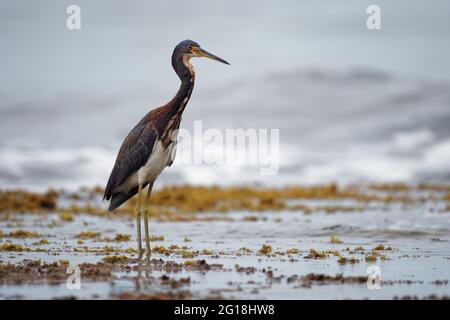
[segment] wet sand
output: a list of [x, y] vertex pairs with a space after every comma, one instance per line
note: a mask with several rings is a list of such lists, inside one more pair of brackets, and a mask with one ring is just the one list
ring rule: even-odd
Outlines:
[[[100, 299], [308, 299], [442, 299], [450, 297], [450, 232], [449, 187], [438, 185], [358, 185], [350, 189], [326, 186], [320, 189], [305, 188], [295, 191], [264, 189], [255, 194], [253, 188], [234, 190], [189, 189], [192, 195], [204, 193], [202, 200], [193, 201], [179, 198], [173, 203], [165, 197], [178, 191], [163, 189], [154, 194], [158, 210], [152, 212], [150, 227], [152, 251], [150, 262], [138, 262], [136, 253], [135, 226], [131, 206], [116, 214], [108, 214], [101, 207], [100, 190], [85, 190], [75, 194], [60, 192], [50, 193], [41, 198], [34, 194], [11, 200], [11, 195], [2, 194], [3, 206], [0, 213], [0, 299], [51, 299], [55, 298]], [[68, 289], [68, 266], [79, 266], [81, 289]], [[367, 282], [370, 266], [379, 266], [381, 289], [369, 289]], [[251, 199], [255, 201], [237, 203], [236, 199]], [[188, 194], [185, 188], [179, 192]]]

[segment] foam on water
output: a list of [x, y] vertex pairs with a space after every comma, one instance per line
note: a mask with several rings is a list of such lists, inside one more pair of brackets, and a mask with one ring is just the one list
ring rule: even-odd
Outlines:
[[[197, 72], [196, 89], [183, 116], [182, 127], [192, 131], [195, 121], [202, 120], [204, 129], [213, 128], [223, 131], [229, 128], [280, 129], [280, 170], [276, 176], [260, 176], [260, 166], [214, 166], [177, 164], [164, 173], [161, 182], [190, 183], [313, 183], [326, 181], [448, 179], [450, 144], [450, 105], [448, 19], [448, 1], [434, 1], [433, 6], [417, 1], [407, 3], [380, 1], [383, 12], [383, 28], [378, 32], [369, 32], [365, 26], [366, 9], [370, 2], [350, 1], [344, 5], [329, 1], [317, 3], [287, 1], [281, 6], [275, 0], [264, 3], [218, 1], [213, 4], [195, 1], [190, 2], [140, 1], [131, 7], [116, 0], [80, 3], [83, 14], [82, 30], [70, 32], [65, 25], [65, 5], [44, 0], [37, 4], [10, 2], [0, 4], [0, 35], [5, 41], [1, 43], [0, 78], [0, 187], [74, 187], [93, 183], [104, 185], [121, 142], [132, 127], [149, 110], [168, 101], [178, 89], [179, 81], [170, 66], [170, 52], [179, 40], [190, 37], [231, 62], [231, 67], [200, 59], [193, 62]], [[219, 145], [212, 145], [213, 152], [230, 152]], [[177, 26], [187, 17], [192, 17], [183, 30]], [[205, 33], [204, 25], [215, 26]]]
[[[230, 94], [220, 99], [214, 99], [209, 92], [200, 90], [198, 98], [193, 98], [183, 120], [182, 127], [194, 134], [194, 123], [201, 119], [204, 131], [213, 128], [225, 135], [226, 129], [279, 129], [280, 139], [279, 155], [270, 155], [279, 159], [279, 172], [275, 175], [261, 176], [261, 164], [238, 164], [234, 163], [210, 164], [204, 162], [192, 164], [187, 161], [194, 151], [200, 149], [202, 136], [193, 136], [193, 146], [180, 143], [175, 164], [162, 175], [161, 183], [230, 184], [261, 182], [267, 184], [322, 183], [332, 180], [344, 183], [358, 181], [412, 181], [421, 179], [448, 180], [450, 165], [450, 128], [447, 124], [450, 117], [450, 85], [401, 79], [380, 72], [352, 70], [346, 72], [315, 70], [299, 70], [295, 72], [276, 73], [276, 81], [250, 80], [236, 87], [230, 83]], [[121, 112], [127, 97], [122, 96], [105, 115], [104, 109], [95, 107], [100, 99], [84, 97], [85, 104], [77, 110], [71, 108], [60, 110], [58, 97], [43, 106], [46, 113], [54, 115], [53, 121], [39, 122], [40, 108], [25, 107], [27, 112], [11, 113], [11, 109], [0, 109], [4, 116], [0, 118], [2, 138], [0, 152], [0, 186], [5, 187], [45, 188], [50, 187], [76, 188], [81, 185], [104, 184], [113, 165], [116, 153], [125, 134], [146, 110], [140, 107], [133, 115]], [[208, 144], [204, 157], [233, 154], [233, 147], [216, 141]], [[14, 130], [17, 124], [26, 125], [27, 130]]]

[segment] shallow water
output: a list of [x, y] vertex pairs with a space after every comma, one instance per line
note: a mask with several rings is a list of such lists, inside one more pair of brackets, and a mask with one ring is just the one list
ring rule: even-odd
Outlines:
[[[431, 213], [426, 204], [416, 206], [385, 205], [383, 210], [375, 208], [359, 212], [314, 213], [306, 215], [300, 212], [234, 212], [208, 215], [219, 218], [228, 217], [228, 221], [150, 222], [151, 234], [164, 236], [164, 241], [152, 241], [151, 245], [172, 245], [187, 246], [189, 250], [200, 250], [195, 257], [183, 258], [178, 254], [165, 255], [154, 252], [152, 258], [178, 262], [205, 259], [208, 264], [223, 264], [219, 270], [198, 271], [183, 269], [178, 272], [166, 272], [155, 267], [155, 262], [138, 270], [114, 271], [114, 278], [104, 281], [81, 281], [81, 290], [69, 290], [64, 280], [57, 284], [48, 284], [45, 279], [18, 284], [3, 282], [0, 286], [0, 297], [4, 299], [13, 298], [36, 298], [40, 299], [68, 297], [85, 298], [116, 298], [125, 293], [142, 294], [175, 292], [186, 289], [193, 299], [218, 296], [225, 298], [272, 299], [363, 299], [388, 299], [410, 296], [424, 298], [434, 295], [441, 297], [450, 295], [449, 283], [433, 283], [450, 279], [450, 225], [449, 212]], [[105, 242], [104, 238], [113, 238], [116, 233], [135, 235], [134, 219], [115, 217], [109, 218], [78, 214], [72, 222], [60, 222], [56, 214], [27, 215], [16, 215], [0, 222], [1, 230], [5, 233], [19, 228], [40, 233], [50, 242], [46, 245], [32, 245], [37, 239], [1, 239], [32, 248], [42, 247], [46, 252], [0, 252], [1, 263], [18, 263], [25, 259], [39, 259], [43, 262], [66, 260], [72, 265], [101, 262], [103, 254], [90, 252], [74, 252], [74, 248], [87, 245], [90, 251], [108, 246], [123, 248], [135, 247], [134, 239], [118, 243]], [[312, 273], [332, 276], [342, 273], [344, 277], [355, 276], [368, 276], [367, 268], [374, 265], [380, 267], [381, 289], [369, 290], [366, 282], [352, 283], [312, 283], [306, 285], [298, 280], [287, 280], [295, 275], [299, 277]], [[331, 254], [324, 259], [306, 259], [311, 248], [318, 251], [338, 250], [341, 256], [359, 258], [359, 264], [338, 264], [338, 257]], [[174, 279], [190, 277], [190, 284], [175, 289], [155, 281], [165, 274]], [[83, 245], [77, 244], [76, 234], [86, 230], [100, 232], [102, 237], [97, 240], [84, 240]], [[378, 251], [385, 259], [378, 258], [376, 262], [365, 262], [364, 257], [379, 244], [393, 249]], [[273, 252], [270, 256], [256, 254], [263, 244], [271, 245]], [[239, 272], [234, 268], [236, 264], [242, 267], [254, 267], [255, 271]], [[347, 252], [346, 248], [354, 249], [360, 246], [364, 248], [363, 252]], [[337, 236], [343, 243], [330, 243], [330, 236]], [[287, 249], [297, 248], [299, 253], [285, 254]], [[257, 221], [243, 220], [251, 216], [257, 216]], [[252, 253], [238, 251], [242, 247], [248, 248]], [[53, 221], [58, 221], [51, 229], [47, 226]], [[212, 252], [202, 255], [204, 249]], [[137, 266], [136, 262], [130, 262], [130, 266]], [[315, 199], [316, 203], [326, 203]]]

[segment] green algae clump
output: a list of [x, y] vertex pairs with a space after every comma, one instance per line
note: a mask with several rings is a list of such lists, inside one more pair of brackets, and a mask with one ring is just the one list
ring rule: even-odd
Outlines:
[[115, 255], [113, 256], [106, 256], [101, 259], [106, 263], [115, 264], [126, 264], [129, 262], [129, 258], [125, 256], [121, 256]]
[[85, 232], [81, 232], [75, 236], [76, 238], [83, 239], [91, 239], [98, 238], [101, 234], [99, 232], [87, 231], [83, 231]]
[[331, 236], [330, 238], [330, 242], [335, 244], [339, 244], [343, 242], [336, 236]]
[[18, 244], [6, 243], [2, 243], [4, 244], [0, 244], [0, 252], [18, 252], [29, 251], [30, 249]]
[[366, 262], [376, 262], [377, 260], [377, 256], [375, 255], [368, 255], [370, 256], [366, 256], [365, 259]]
[[52, 211], [56, 209], [57, 192], [53, 190], [50, 190], [43, 194], [29, 192], [22, 190], [17, 190], [1, 191], [0, 189], [0, 212], [5, 211], [11, 211], [23, 213], [25, 212]]
[[123, 242], [130, 241], [131, 237], [131, 235], [127, 234], [122, 234], [118, 233], [120, 234], [116, 234], [115, 239], [114, 237], [113, 241], [118, 242]]
[[321, 252], [317, 251], [316, 250], [311, 248], [309, 252], [309, 255], [304, 258], [315, 259], [322, 259], [327, 257], [326, 253], [325, 252]]
[[13, 238], [32, 238], [38, 237], [42, 236], [38, 233], [33, 231], [29, 231], [21, 229], [8, 233], [8, 235], [6, 236]]
[[261, 248], [261, 249], [258, 250], [258, 255], [268, 255], [272, 253], [272, 247], [269, 245], [265, 245], [263, 244]]

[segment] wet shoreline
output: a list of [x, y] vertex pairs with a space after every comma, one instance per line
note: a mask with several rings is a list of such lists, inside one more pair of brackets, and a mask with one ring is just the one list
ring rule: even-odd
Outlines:
[[[3, 208], [0, 212], [0, 299], [50, 299], [54, 298], [105, 299], [333, 299], [444, 299], [449, 297], [450, 257], [449, 185], [408, 185], [398, 184], [344, 187], [330, 184], [311, 187], [268, 188], [170, 187], [156, 192], [150, 225], [152, 256], [149, 263], [138, 263], [134, 230], [133, 203], [116, 214], [105, 213], [100, 200], [101, 189], [86, 189], [70, 194], [54, 191], [38, 195], [24, 192], [15, 202], [7, 195], [10, 207], [5, 209], [6, 193], [2, 191]], [[80, 290], [70, 290], [67, 285], [69, 266], [81, 268]], [[381, 289], [368, 289], [367, 278], [371, 275], [368, 268], [379, 267]]]

